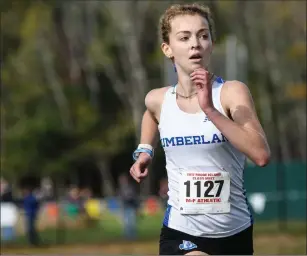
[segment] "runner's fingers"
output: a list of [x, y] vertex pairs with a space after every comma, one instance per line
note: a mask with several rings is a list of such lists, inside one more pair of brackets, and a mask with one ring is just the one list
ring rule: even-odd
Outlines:
[[205, 75], [197, 74], [192, 76], [191, 75], [191, 80], [199, 79], [202, 80], [206, 80], [207, 78], [207, 76]]
[[148, 168], [147, 168], [144, 170], [145, 171], [140, 173], [140, 177], [146, 177], [148, 174]]
[[135, 169], [134, 165], [130, 170], [130, 174], [133, 178], [135, 180], [139, 183], [140, 181], [139, 176], [136, 170]]

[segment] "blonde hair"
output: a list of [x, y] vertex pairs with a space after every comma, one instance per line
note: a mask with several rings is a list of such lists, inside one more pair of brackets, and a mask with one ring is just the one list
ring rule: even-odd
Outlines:
[[209, 27], [210, 34], [213, 42], [215, 42], [215, 33], [214, 22], [209, 7], [194, 3], [195, 4], [179, 4], [171, 5], [160, 18], [160, 36], [163, 42], [168, 43], [169, 43], [169, 35], [171, 31], [171, 22], [176, 16], [183, 15], [199, 15], [203, 17], [207, 20]]

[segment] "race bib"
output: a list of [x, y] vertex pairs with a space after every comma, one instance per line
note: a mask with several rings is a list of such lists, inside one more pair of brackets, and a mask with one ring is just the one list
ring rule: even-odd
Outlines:
[[205, 172], [186, 171], [182, 171], [181, 176], [180, 182], [179, 203], [179, 209], [181, 214], [203, 214], [226, 213], [230, 212], [230, 205], [229, 201], [230, 193], [230, 178], [229, 173], [225, 171]]

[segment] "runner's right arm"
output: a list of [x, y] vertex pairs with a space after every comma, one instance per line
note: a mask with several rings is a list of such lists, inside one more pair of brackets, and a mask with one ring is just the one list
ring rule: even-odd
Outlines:
[[158, 120], [159, 118], [157, 114], [158, 113], [160, 108], [159, 104], [158, 93], [159, 89], [156, 89], [152, 90], [146, 95], [145, 100], [146, 110], [143, 116], [141, 129], [141, 133], [140, 144], [148, 144], [155, 148], [157, 144], [158, 126], [159, 121]]
[[155, 148], [157, 144], [158, 140], [158, 125], [160, 120], [160, 116], [161, 108], [164, 97], [164, 95], [166, 91], [169, 87], [164, 87], [162, 88], [154, 89], [152, 90], [146, 95], [145, 100], [145, 104], [147, 109], [144, 114], [143, 116], [141, 132], [141, 139], [140, 143], [143, 144], [149, 144]]
[[155, 118], [151, 112], [147, 109], [143, 115], [142, 123], [141, 128], [141, 133], [140, 144], [148, 144], [155, 148], [157, 144], [158, 130], [158, 124]]
[[[145, 100], [146, 110], [143, 116], [141, 128], [141, 135], [140, 144], [148, 144], [155, 148], [158, 140], [158, 127], [161, 107], [165, 90], [163, 87], [159, 89], [155, 89], [150, 91], [146, 96]], [[140, 153], [140, 154], [137, 160], [130, 169], [130, 174], [138, 183], [148, 175], [148, 167], [151, 163], [152, 159], [149, 154], [145, 153]]]

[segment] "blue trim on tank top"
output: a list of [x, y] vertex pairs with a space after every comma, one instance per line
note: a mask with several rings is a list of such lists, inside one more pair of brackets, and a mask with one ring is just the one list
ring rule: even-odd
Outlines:
[[221, 77], [217, 77], [215, 81], [219, 83], [224, 83], [224, 81]]
[[168, 228], [169, 222], [170, 213], [172, 206], [168, 204], [167, 205], [167, 206], [165, 214], [163, 221], [163, 225], [167, 226]]

